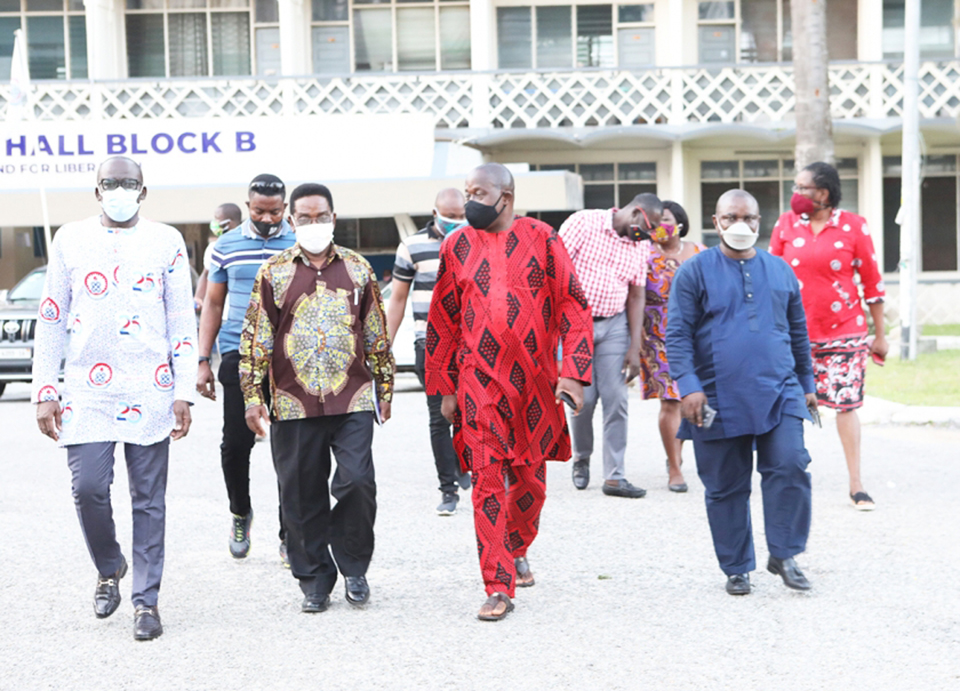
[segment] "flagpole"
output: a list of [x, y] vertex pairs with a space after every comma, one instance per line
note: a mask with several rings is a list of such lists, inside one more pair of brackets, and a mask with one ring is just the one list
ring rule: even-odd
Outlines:
[[[26, 129], [34, 136], [27, 138], [33, 140], [34, 148], [29, 154], [36, 160], [39, 149], [40, 128], [30, 101], [31, 82], [24, 38], [22, 29], [18, 29], [14, 31], [15, 38], [11, 69], [11, 102], [8, 107], [9, 120], [25, 120], [29, 123]], [[39, 177], [39, 190], [44, 230], [45, 250], [45, 259], [49, 262], [49, 254], [52, 241], [45, 177], [41, 171]]]

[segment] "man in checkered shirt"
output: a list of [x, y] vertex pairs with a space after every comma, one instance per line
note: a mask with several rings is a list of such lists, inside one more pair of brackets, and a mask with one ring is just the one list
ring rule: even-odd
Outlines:
[[589, 466], [593, 448], [593, 413], [599, 398], [603, 408], [603, 493], [607, 495], [634, 498], [644, 497], [646, 491], [631, 484], [624, 475], [628, 412], [627, 383], [639, 375], [643, 323], [647, 261], [650, 250], [648, 236], [660, 223], [662, 204], [654, 194], [640, 194], [624, 209], [586, 210], [575, 213], [562, 225], [559, 231], [576, 270], [593, 316], [595, 351], [593, 385], [584, 388], [584, 404], [582, 413], [569, 419], [573, 442], [573, 483], [579, 489], [585, 489], [589, 483]]

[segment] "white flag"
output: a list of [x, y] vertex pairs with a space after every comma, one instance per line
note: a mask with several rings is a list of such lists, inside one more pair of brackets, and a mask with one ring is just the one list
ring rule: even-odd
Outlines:
[[12, 59], [10, 88], [11, 100], [8, 106], [8, 119], [13, 120], [32, 119], [32, 114], [29, 103], [29, 95], [31, 87], [24, 35], [22, 29], [16, 29], [15, 34], [15, 39]]

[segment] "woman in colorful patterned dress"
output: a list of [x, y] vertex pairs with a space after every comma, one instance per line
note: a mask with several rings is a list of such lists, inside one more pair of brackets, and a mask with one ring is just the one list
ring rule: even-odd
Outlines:
[[672, 492], [686, 492], [688, 488], [681, 471], [681, 459], [682, 441], [676, 438], [681, 419], [679, 390], [670, 375], [666, 357], [665, 340], [668, 298], [673, 278], [682, 263], [705, 248], [702, 244], [683, 240], [689, 229], [688, 217], [683, 208], [675, 202], [664, 200], [661, 226], [655, 232], [648, 262], [644, 324], [644, 342], [641, 350], [642, 392], [644, 399], [660, 398], [659, 427], [663, 445], [667, 455], [668, 487]]
[[[792, 267], [800, 283], [807, 320], [819, 404], [837, 410], [837, 427], [849, 470], [851, 500], [858, 510], [873, 510], [874, 502], [864, 489], [860, 473], [860, 424], [856, 410], [862, 406], [865, 366], [869, 354], [882, 362], [889, 350], [884, 332], [883, 304], [884, 287], [872, 241], [864, 218], [838, 208], [841, 197], [840, 181], [836, 169], [827, 163], [817, 162], [809, 165], [796, 176], [790, 211], [782, 214], [771, 236], [770, 253], [784, 258]], [[855, 275], [859, 276], [861, 288], [876, 329], [876, 337], [871, 342]]]

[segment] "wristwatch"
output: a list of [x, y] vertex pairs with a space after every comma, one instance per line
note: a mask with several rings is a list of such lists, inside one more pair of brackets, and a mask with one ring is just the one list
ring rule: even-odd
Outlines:
[[210, 363], [211, 361], [211, 357], [209, 356], [200, 356], [199, 359], [199, 363], [205, 363], [203, 362]]

